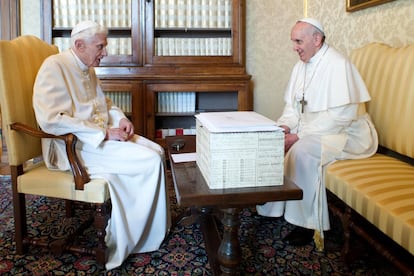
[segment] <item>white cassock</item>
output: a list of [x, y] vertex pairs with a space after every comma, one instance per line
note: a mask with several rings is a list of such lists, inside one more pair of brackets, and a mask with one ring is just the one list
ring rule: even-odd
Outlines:
[[[303, 200], [280, 202], [269, 202], [263, 205], [257, 206], [258, 213], [264, 216], [279, 217], [283, 215], [288, 222], [306, 228], [316, 230], [315, 242], [319, 249], [323, 249], [323, 230], [330, 230], [329, 217], [324, 180], [324, 168], [335, 160], [363, 158], [369, 157], [376, 152], [378, 144], [377, 132], [369, 116], [365, 111], [364, 103], [371, 99], [362, 78], [353, 64], [332, 48], [325, 44], [307, 64], [300, 60], [294, 67], [285, 95], [285, 106], [282, 116], [277, 120], [277, 125], [286, 125], [291, 129], [291, 133], [296, 133], [299, 139], [285, 155], [285, 176], [293, 181], [303, 190]], [[303, 114], [301, 102], [304, 96], [305, 103]]]
[[[57, 55], [49, 57], [40, 68], [34, 87], [33, 105], [39, 126], [46, 132], [58, 135], [73, 132], [79, 140], [77, 149], [89, 173], [92, 178], [104, 178], [108, 180], [112, 206], [111, 218], [107, 227], [106, 243], [109, 251], [109, 257], [106, 266], [107, 270], [120, 266], [129, 254], [153, 251], [158, 249], [169, 230], [170, 221], [167, 191], [165, 185], [164, 162], [164, 151], [159, 145], [143, 137], [136, 135], [128, 142], [112, 141], [104, 141], [106, 128], [118, 127], [119, 121], [126, 116], [120, 109], [112, 105], [111, 101], [105, 98], [93, 68], [88, 69], [76, 56], [70, 49]], [[70, 170], [64, 146], [61, 141], [50, 139], [42, 139], [43, 156], [48, 169], [65, 170]]]

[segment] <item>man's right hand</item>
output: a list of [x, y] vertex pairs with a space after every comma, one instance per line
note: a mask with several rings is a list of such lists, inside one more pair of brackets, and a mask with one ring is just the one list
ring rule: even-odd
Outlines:
[[128, 141], [130, 137], [130, 136], [127, 132], [122, 129], [118, 128], [108, 128], [106, 131], [105, 141], [106, 140], [111, 140], [124, 141]]
[[299, 136], [298, 138], [297, 134], [293, 134], [287, 133], [289, 134], [285, 134], [285, 155], [288, 151], [293, 145], [295, 143], [299, 140]]

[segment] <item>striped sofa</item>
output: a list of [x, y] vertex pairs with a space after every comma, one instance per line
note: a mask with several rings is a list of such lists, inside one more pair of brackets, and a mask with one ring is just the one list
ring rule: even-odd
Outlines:
[[414, 141], [414, 45], [400, 48], [393, 48], [383, 44], [372, 43], [352, 52], [351, 59], [359, 70], [370, 92], [372, 99], [366, 107], [378, 131], [380, 147], [378, 153], [369, 159], [336, 161], [325, 170], [326, 187], [328, 192], [328, 200], [331, 212], [341, 217], [345, 235], [345, 241], [341, 256], [346, 260], [355, 253], [351, 251], [352, 234], [356, 233], [361, 236], [406, 274], [412, 274], [414, 270]]

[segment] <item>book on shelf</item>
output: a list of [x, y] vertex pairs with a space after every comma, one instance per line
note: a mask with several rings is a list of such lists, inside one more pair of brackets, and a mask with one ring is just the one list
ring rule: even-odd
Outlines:
[[122, 91], [104, 91], [105, 95], [112, 101], [113, 105], [114, 105], [120, 108], [123, 112], [127, 113], [131, 113], [132, 111], [132, 101], [131, 94], [130, 92]]
[[157, 92], [157, 109], [158, 113], [195, 113], [196, 97], [196, 92]]
[[188, 135], [195, 135], [196, 133], [196, 129], [194, 125], [193, 127], [189, 128], [164, 128], [156, 129], [155, 138], [163, 139], [167, 136], [171, 136]]
[[155, 27], [158, 28], [215, 28], [231, 28], [232, 0], [155, 0], [155, 9], [154, 13], [155, 17]]
[[178, 27], [177, 21], [178, 13], [178, 0], [167, 0], [168, 3], [167, 8], [167, 26], [171, 26]]
[[176, 0], [177, 2], [176, 8], [177, 26], [178, 28], [182, 28], [186, 27], [186, 0]]
[[72, 0], [53, 0], [53, 17], [54, 27], [60, 28], [61, 27], [73, 27], [79, 22], [85, 20], [90, 20], [95, 21], [109, 28], [114, 27], [122, 27], [131, 28], [131, 0], [120, 0], [102, 1], [80, 0], [76, 1], [76, 5], [74, 5]]
[[163, 37], [161, 38], [155, 38], [155, 52], [157, 56], [230, 56], [232, 53], [232, 42], [231, 38], [222, 37], [214, 38], [181, 38]]

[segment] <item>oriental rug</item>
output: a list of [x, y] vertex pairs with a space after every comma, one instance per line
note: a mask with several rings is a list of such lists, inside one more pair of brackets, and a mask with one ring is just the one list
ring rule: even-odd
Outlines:
[[[14, 251], [13, 234], [13, 214], [10, 179], [6, 177], [0, 177], [0, 275], [137, 275], [168, 275], [177, 276], [212, 275], [206, 254], [202, 233], [197, 222], [191, 223], [184, 220], [174, 225], [170, 233], [158, 251], [142, 254], [132, 254], [119, 268], [107, 271], [97, 265], [91, 256], [65, 253], [60, 256], [55, 256], [42, 249], [30, 248], [27, 255], [16, 255]], [[268, 218], [257, 215], [254, 208], [242, 210], [240, 231], [239, 235], [242, 251], [242, 260], [240, 275], [400, 275], [394, 268], [371, 250], [363, 241], [355, 240], [357, 258], [351, 265], [346, 266], [341, 262], [340, 253], [342, 242], [342, 234], [339, 223], [333, 218], [331, 222], [332, 230], [326, 232], [326, 247], [324, 252], [316, 251], [313, 243], [303, 247], [296, 247], [285, 245], [282, 239], [293, 227], [281, 218]], [[64, 216], [64, 206], [63, 201], [56, 199], [48, 199], [41, 197], [31, 196], [26, 199], [30, 206], [28, 210], [29, 226], [29, 232], [36, 235], [57, 236], [68, 231], [69, 222]], [[168, 178], [172, 214], [175, 218], [184, 212], [177, 204], [169, 173]], [[84, 235], [84, 241], [93, 240], [92, 231], [87, 230]], [[44, 223], [49, 226], [40, 226], [40, 222]]]

